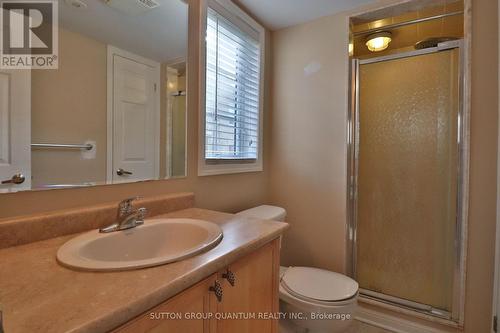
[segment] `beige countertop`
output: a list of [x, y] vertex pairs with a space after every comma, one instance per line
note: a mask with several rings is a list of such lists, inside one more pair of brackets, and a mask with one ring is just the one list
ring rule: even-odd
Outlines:
[[154, 217], [182, 217], [202, 219], [219, 224], [223, 230], [224, 237], [220, 244], [209, 251], [183, 261], [156, 267], [120, 272], [81, 272], [72, 270], [59, 265], [56, 260], [56, 252], [60, 246], [75, 235], [64, 236], [0, 250], [0, 306], [3, 310], [4, 328], [6, 333], [32, 332], [106, 332], [130, 320], [215, 272], [244, 255], [278, 237], [287, 227], [286, 223], [253, 219], [213, 211], [191, 208]]

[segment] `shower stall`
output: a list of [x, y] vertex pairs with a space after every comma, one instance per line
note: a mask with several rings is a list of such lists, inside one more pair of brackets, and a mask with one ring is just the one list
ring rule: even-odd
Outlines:
[[186, 133], [187, 126], [186, 119], [187, 121], [186, 106], [186, 91], [178, 91], [170, 95], [169, 112], [168, 119], [170, 126], [169, 125], [170, 130], [168, 134], [168, 148], [170, 152], [170, 158], [171, 160], [169, 170], [169, 177], [173, 178], [186, 176], [186, 139], [187, 131]]
[[349, 169], [349, 223], [348, 234], [351, 274], [360, 284], [361, 296], [364, 301], [410, 311], [459, 323], [463, 306], [463, 296], [465, 243], [467, 176], [467, 118], [463, 106], [464, 87], [463, 72], [464, 56], [461, 40], [456, 40], [433, 47], [373, 58], [352, 60], [351, 109], [349, 123], [350, 164]]

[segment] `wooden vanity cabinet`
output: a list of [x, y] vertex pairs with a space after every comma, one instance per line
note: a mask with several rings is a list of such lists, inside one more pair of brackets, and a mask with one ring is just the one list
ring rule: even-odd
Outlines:
[[[139, 333], [143, 332], [154, 333], [176, 332], [189, 333], [243, 333], [247, 332], [272, 333], [278, 333], [278, 320], [274, 320], [271, 316], [279, 311], [279, 240], [274, 240], [253, 252], [239, 259], [222, 270], [180, 293], [135, 319], [118, 328], [113, 332], [126, 333]], [[222, 290], [222, 296], [219, 301], [215, 293], [214, 287], [218, 283]], [[199, 318], [187, 319], [194, 316]]]
[[[244, 318], [226, 319], [217, 320], [217, 332], [230, 333], [278, 332], [277, 325], [277, 320], [261, 319], [262, 318], [268, 318], [270, 314], [277, 313], [279, 306], [278, 284], [279, 282], [279, 244], [272, 242], [228, 266], [227, 270], [218, 273], [218, 278], [222, 283], [224, 293], [222, 302], [218, 303], [217, 309], [221, 316], [228, 314], [241, 314]], [[226, 277], [228, 272], [232, 272], [235, 277], [235, 282], [233, 287]], [[249, 315], [255, 315], [255, 318], [245, 318]]]
[[[153, 333], [176, 332], [188, 333], [207, 332], [211, 332], [215, 331], [215, 323], [212, 319], [190, 320], [183, 319], [187, 313], [205, 314], [208, 316], [216, 311], [216, 300], [214, 294], [208, 291], [215, 281], [218, 275], [214, 274], [156, 307], [148, 311], [139, 317], [118, 328], [115, 332], [126, 333], [137, 333], [144, 332]], [[174, 317], [179, 315], [183, 317], [180, 320]]]

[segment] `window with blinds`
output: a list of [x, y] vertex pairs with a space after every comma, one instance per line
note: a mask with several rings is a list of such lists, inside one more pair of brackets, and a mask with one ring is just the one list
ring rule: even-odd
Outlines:
[[206, 56], [206, 93], [205, 116], [205, 160], [221, 161], [254, 160], [259, 159], [260, 101], [260, 47], [258, 38], [238, 27], [209, 7], [207, 17]]

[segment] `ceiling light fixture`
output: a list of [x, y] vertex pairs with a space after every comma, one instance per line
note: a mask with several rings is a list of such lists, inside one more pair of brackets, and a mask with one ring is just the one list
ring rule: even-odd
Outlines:
[[386, 31], [382, 31], [374, 34], [369, 35], [367, 39], [366, 44], [369, 50], [373, 52], [378, 52], [387, 49], [392, 39], [392, 35], [391, 33]]

